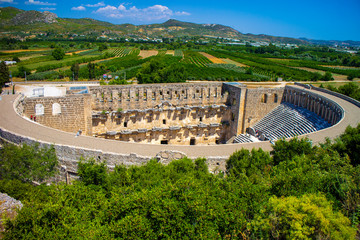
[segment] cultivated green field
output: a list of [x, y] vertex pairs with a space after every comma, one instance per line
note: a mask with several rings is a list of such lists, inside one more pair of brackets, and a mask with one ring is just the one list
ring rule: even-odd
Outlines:
[[[184, 45], [177, 43], [178, 48], [174, 49], [171, 44], [167, 44], [107, 43], [82, 42], [78, 43], [56, 42], [36, 42], [21, 46], [26, 49], [0, 51], [0, 60], [11, 60], [17, 57], [21, 61], [9, 67], [13, 76], [19, 80], [25, 76], [19, 70], [20, 66], [23, 73], [27, 69], [27, 77], [31, 80], [67, 80], [73, 76], [72, 67], [75, 63], [79, 65], [78, 79], [86, 80], [90, 78], [87, 67], [90, 62], [95, 64], [95, 76], [91, 76], [92, 79], [100, 79], [103, 74], [107, 73], [114, 76], [125, 75], [129, 78], [135, 78], [145, 63], [161, 62], [156, 67], [163, 68], [159, 65], [170, 65], [179, 72], [188, 80], [233, 81], [275, 81], [279, 79], [286, 81], [330, 81], [335, 80], [340, 81], [357, 80], [360, 76], [360, 60], [359, 55], [354, 55], [342, 52], [337, 52], [329, 48], [302, 46], [298, 48], [288, 49], [270, 45], [266, 47], [238, 46], [221, 46], [188, 44]], [[62, 48], [67, 53], [62, 60], [55, 60], [52, 53], [56, 47]], [[141, 59], [139, 55], [140, 49], [157, 50], [157, 55]]]

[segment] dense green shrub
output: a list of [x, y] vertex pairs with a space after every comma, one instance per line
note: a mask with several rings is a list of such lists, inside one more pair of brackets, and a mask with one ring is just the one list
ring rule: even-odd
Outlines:
[[266, 205], [259, 215], [253, 220], [252, 224], [253, 230], [258, 237], [262, 239], [347, 239], [354, 239], [357, 231], [351, 227], [349, 219], [339, 212], [334, 211], [329, 201], [322, 195], [307, 194], [300, 197], [294, 197], [292, 196], [284, 198], [273, 197], [269, 199]]
[[45, 180], [45, 179], [54, 175], [56, 171], [57, 159], [54, 148], [40, 147], [38, 144], [30, 146], [25, 144], [19, 147], [14, 145], [9, 144], [5, 144], [3, 148], [0, 151], [0, 179], [16, 179], [20, 180], [24, 182], [41, 181]]
[[[186, 158], [163, 165], [154, 159], [141, 166], [117, 166], [109, 172], [104, 162], [85, 160], [79, 162], [79, 180], [70, 185], [58, 185], [34, 187], [18, 180], [6, 180], [0, 181], [0, 190], [23, 201], [24, 206], [15, 219], [6, 223], [5, 239], [47, 239], [51, 238], [100, 239], [258, 239], [354, 239], [360, 219], [360, 168], [357, 161], [358, 132], [360, 125], [355, 129], [350, 127], [338, 140], [332, 142], [328, 140], [319, 146], [312, 146], [308, 140], [294, 139], [288, 142], [281, 140], [275, 143], [272, 155], [262, 150], [240, 150], [231, 155], [226, 164], [227, 175], [209, 173], [205, 158], [193, 160]], [[15, 171], [9, 175], [11, 179], [19, 174], [18, 166], [13, 166], [6, 171]], [[12, 156], [8, 148], [8, 153], [2, 156]], [[14, 154], [17, 158], [22, 155]], [[38, 157], [43, 160], [44, 155]]]

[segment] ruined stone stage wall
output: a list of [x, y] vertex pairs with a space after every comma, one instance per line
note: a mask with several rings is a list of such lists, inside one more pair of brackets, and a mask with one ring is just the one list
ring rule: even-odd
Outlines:
[[77, 132], [80, 130], [87, 135], [91, 135], [92, 133], [91, 102], [91, 96], [87, 94], [88, 95], [69, 95], [62, 97], [46, 97], [24, 98], [22, 106], [23, 116], [30, 118], [31, 116], [36, 118], [36, 122], [49, 127], [69, 132]]
[[225, 135], [228, 130], [228, 125], [223, 122], [229, 122], [230, 116], [229, 106], [223, 105], [212, 105], [210, 106], [174, 107], [156, 108], [141, 110], [127, 110], [119, 112], [109, 112], [105, 114], [101, 113], [93, 114], [93, 136], [123, 141], [158, 144], [165, 141], [169, 144], [182, 145], [190, 145], [191, 140], [193, 145], [210, 144], [225, 142]]
[[243, 115], [243, 123], [242, 121], [244, 131], [249, 127], [251, 127], [258, 122], [270, 112], [275, 108], [281, 104], [283, 98], [284, 88], [259, 88], [255, 89], [247, 89], [246, 95], [245, 108]]
[[224, 104], [227, 99], [227, 94], [223, 90], [223, 83], [220, 82], [208, 83], [183, 83], [161, 84], [128, 85], [118, 86], [109, 86], [89, 87], [89, 90], [93, 97], [92, 108], [94, 110], [100, 111], [104, 110], [109, 111], [117, 110], [119, 108], [124, 110], [135, 109], [148, 109], [160, 104], [165, 101], [169, 103], [174, 107], [199, 105], [204, 106], [216, 104]]
[[[223, 84], [218, 82], [212, 83], [191, 83], [157, 84], [122, 86], [89, 87], [89, 90], [93, 97], [92, 108], [95, 112], [93, 115], [93, 127], [92, 131], [94, 136], [125, 141], [158, 144], [162, 143], [179, 145], [202, 144], [214, 144], [226, 141], [226, 134], [229, 130], [230, 110], [223, 104], [227, 103], [229, 92], [224, 90]], [[106, 110], [107, 114], [100, 114]]]

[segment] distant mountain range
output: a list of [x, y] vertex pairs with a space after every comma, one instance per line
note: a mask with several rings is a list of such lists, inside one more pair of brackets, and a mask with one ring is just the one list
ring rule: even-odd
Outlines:
[[0, 37], [13, 37], [17, 36], [26, 37], [32, 37], [37, 34], [44, 34], [52, 36], [61, 36], [65, 38], [74, 35], [88, 37], [121, 38], [162, 38], [191, 37], [202, 37], [235, 39], [247, 41], [261, 41], [277, 43], [302, 44], [309, 44], [342, 45], [342, 43], [360, 46], [360, 42], [351, 41], [347, 42], [335, 41], [321, 41], [283, 37], [278, 37], [266, 35], [243, 34], [236, 30], [227, 26], [216, 24], [198, 24], [178, 21], [171, 19], [161, 24], [138, 25], [128, 24], [114, 24], [89, 18], [76, 19], [68, 18], [60, 18], [55, 14], [50, 12], [27, 11], [11, 7], [0, 8]]

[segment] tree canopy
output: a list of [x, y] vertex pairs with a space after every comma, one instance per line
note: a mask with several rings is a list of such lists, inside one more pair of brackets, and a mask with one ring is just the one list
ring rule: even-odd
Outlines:
[[19, 147], [9, 144], [5, 144], [3, 148], [0, 151], [0, 179], [11, 179], [9, 180], [17, 179], [23, 181], [23, 182], [42, 181], [49, 177], [54, 175], [56, 171], [57, 159], [54, 148], [39, 147], [39, 145], [34, 145], [30, 146], [25, 144]]
[[174, 62], [167, 64], [167, 57], [157, 58], [143, 64], [141, 68], [136, 75], [139, 84], [148, 83], [164, 83], [185, 82], [186, 79], [185, 70], [183, 65], [177, 62]]
[[64, 50], [61, 48], [56, 48], [52, 51], [52, 55], [56, 60], [60, 60], [64, 58], [65, 54]]
[[0, 91], [1, 93], [1, 89], [5, 86], [5, 83], [9, 82], [9, 76], [10, 76], [8, 67], [7, 66], [4, 61], [1, 61], [0, 64]]
[[[58, 239], [62, 238], [87, 239], [355, 239], [356, 233], [360, 219], [360, 166], [356, 160], [360, 125], [356, 128], [349, 127], [335, 142], [329, 140], [315, 147], [306, 139], [280, 140], [274, 144], [272, 155], [260, 149], [238, 151], [231, 155], [226, 163], [226, 173], [213, 174], [209, 172], [205, 158], [193, 160], [186, 158], [163, 165], [154, 159], [141, 166], [126, 167], [120, 164], [110, 171], [104, 162], [87, 159], [79, 160], [78, 169], [79, 178], [70, 185], [60, 184], [48, 186], [43, 185], [36, 187], [19, 181], [16, 176], [23, 170], [15, 165], [6, 168], [6, 172], [14, 170], [13, 174], [1, 174], [0, 190], [22, 201], [24, 205], [16, 219], [7, 222], [3, 239]], [[0, 158], [13, 156], [9, 153], [1, 152]], [[34, 165], [35, 169], [45, 171], [41, 165]], [[42, 154], [36, 158], [42, 159], [47, 155]], [[22, 158], [18, 163], [26, 161]]]

